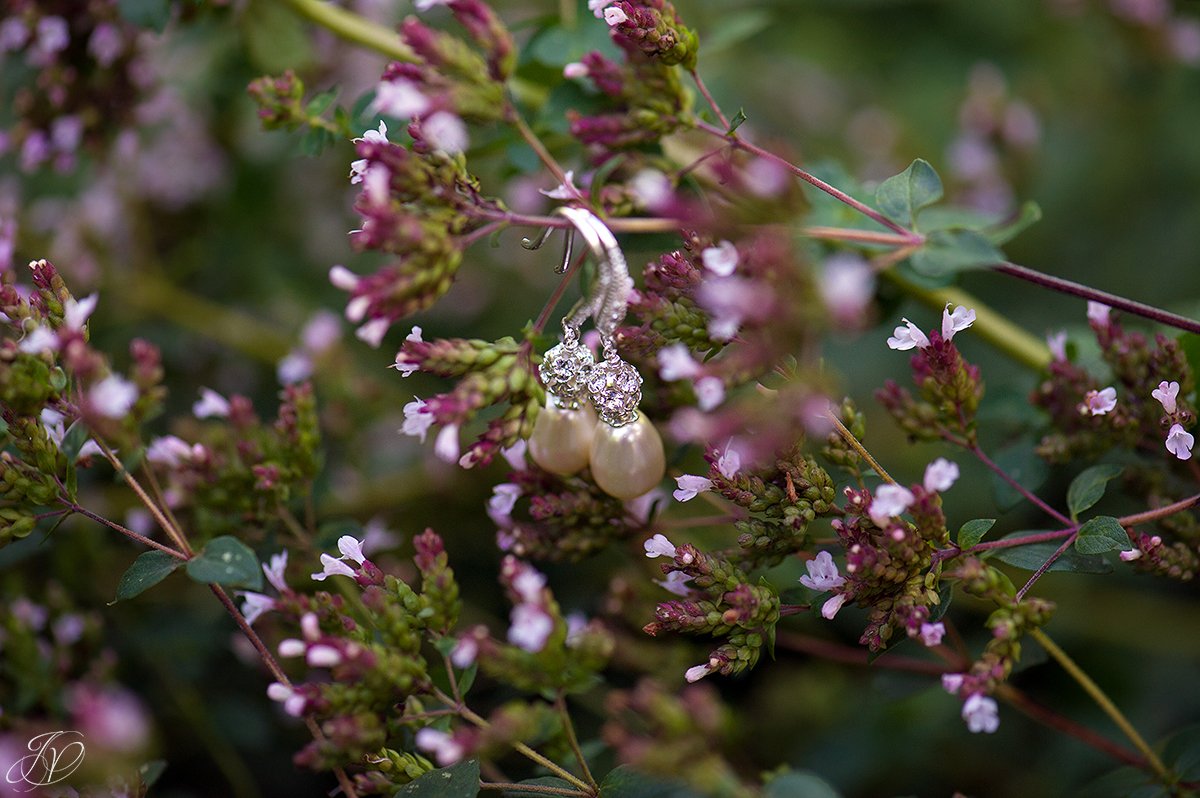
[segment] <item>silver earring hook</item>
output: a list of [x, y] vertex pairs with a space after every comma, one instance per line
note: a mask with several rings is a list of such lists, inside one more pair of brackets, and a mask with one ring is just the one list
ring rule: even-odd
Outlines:
[[614, 342], [615, 331], [625, 318], [629, 296], [634, 288], [626, 260], [614, 235], [598, 216], [587, 209], [563, 206], [555, 210], [573, 223], [597, 259], [598, 265], [598, 279], [592, 295], [584, 305], [588, 312], [593, 318], [607, 357], [616, 357]]
[[[568, 271], [573, 255], [575, 228], [566, 228], [563, 257], [560, 265], [554, 269], [556, 274], [564, 274]], [[547, 226], [542, 231], [535, 240], [528, 237], [522, 238], [521, 245], [530, 252], [541, 248], [555, 228]]]

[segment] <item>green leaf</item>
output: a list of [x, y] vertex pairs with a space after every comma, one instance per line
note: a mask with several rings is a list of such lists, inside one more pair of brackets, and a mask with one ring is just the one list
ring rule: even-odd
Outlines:
[[478, 663], [474, 662], [461, 672], [458, 678], [458, 685], [460, 693], [465, 695], [473, 685], [478, 672]]
[[303, 136], [301, 140], [301, 147], [304, 154], [309, 157], [317, 157], [329, 147], [333, 144], [335, 140], [333, 135], [328, 129], [317, 127], [311, 127]]
[[[539, 777], [522, 780], [519, 784], [523, 785], [556, 787], [560, 789], [575, 790], [575, 786], [559, 777]], [[500, 794], [503, 796], [516, 796], [521, 797], [536, 796], [543, 798], [546, 793], [514, 789], [506, 789]]]
[[[1034, 543], [1016, 547], [992, 550], [991, 557], [1012, 566], [1029, 571], [1037, 571], [1056, 552], [1061, 544], [1060, 540], [1046, 542]], [[1112, 572], [1112, 566], [1102, 557], [1085, 554], [1070, 548], [1057, 558], [1048, 571], [1103, 574]], [[1035, 530], [1024, 530], [1004, 536], [1003, 540], [1037, 534]]]
[[996, 245], [1001, 245], [1011, 240], [1026, 229], [1042, 219], [1042, 212], [1039, 205], [1032, 201], [1027, 201], [1022, 206], [1017, 216], [989, 228], [985, 232], [989, 240]]
[[976, 545], [995, 524], [997, 519], [973, 519], [963, 524], [959, 529], [956, 541], [960, 549], [968, 549]]
[[60, 449], [68, 461], [73, 463], [77, 459], [82, 448], [90, 437], [90, 432], [87, 426], [79, 420], [69, 427], [64, 435]]
[[1193, 781], [1200, 777], [1200, 726], [1191, 726], [1180, 731], [1171, 736], [1162, 749], [1162, 757], [1166, 765], [1174, 771], [1182, 780]]
[[65, 371], [61, 367], [55, 366], [50, 372], [49, 382], [52, 388], [56, 391], [62, 392], [66, 388], [68, 381]]
[[263, 576], [259, 561], [253, 550], [237, 539], [231, 536], [221, 536], [210, 541], [199, 554], [188, 561], [186, 570], [190, 578], [198, 582], [257, 590], [261, 589]]
[[1118, 476], [1123, 470], [1122, 466], [1110, 464], [1101, 464], [1087, 469], [1080, 473], [1070, 484], [1067, 495], [1068, 508], [1072, 519], [1076, 519], [1080, 513], [1092, 507], [1103, 497], [1108, 482]]
[[165, 27], [171, 16], [171, 7], [170, 0], [117, 0], [118, 14], [127, 21], [137, 26], [148, 28], [161, 32]]
[[946, 229], [928, 233], [924, 246], [911, 256], [910, 261], [917, 272], [931, 276], [940, 276], [966, 270], [982, 268], [1003, 262], [1005, 256], [982, 233], [965, 229]]
[[307, 104], [305, 110], [310, 117], [320, 117], [329, 107], [338, 94], [338, 89], [335, 87], [314, 96]]
[[735, 115], [730, 122], [728, 130], [726, 131], [727, 135], [734, 133], [747, 119], [747, 115], [745, 113], [743, 108], [739, 108], [738, 112]]
[[931, 165], [922, 159], [916, 159], [901, 173], [885, 180], [876, 191], [876, 203], [882, 212], [890, 218], [907, 227], [913, 227], [920, 209], [937, 202], [943, 195], [943, 187], [941, 179]]
[[600, 783], [599, 798], [698, 798], [697, 794], [680, 782], [666, 780], [646, 775], [626, 765], [622, 765], [609, 772]]
[[140, 554], [121, 577], [114, 602], [133, 598], [161, 581], [183, 564], [183, 561], [165, 552], [156, 549]]
[[765, 785], [762, 794], [762, 798], [841, 798], [840, 793], [827, 782], [815, 774], [807, 771], [788, 771], [773, 778]]
[[1097, 516], [1089, 520], [1081, 526], [1074, 543], [1076, 550], [1086, 555], [1094, 555], [1116, 550], [1126, 550], [1132, 547], [1128, 535], [1117, 519], [1109, 516]]
[[471, 759], [443, 768], [425, 773], [410, 783], [401, 787], [393, 794], [395, 798], [475, 798], [479, 792], [479, 780], [480, 770], [478, 760]]

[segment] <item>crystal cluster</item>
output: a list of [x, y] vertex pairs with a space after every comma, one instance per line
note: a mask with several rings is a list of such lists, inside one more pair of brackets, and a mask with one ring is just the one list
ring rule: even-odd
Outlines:
[[610, 425], [616, 427], [636, 421], [638, 417], [637, 408], [640, 402], [642, 378], [633, 365], [619, 358], [607, 358], [594, 366], [587, 378], [587, 390], [601, 420]]
[[560, 408], [575, 409], [587, 401], [588, 376], [594, 365], [593, 355], [587, 347], [571, 341], [566, 341], [555, 346], [548, 351], [539, 367], [539, 374], [547, 390]]

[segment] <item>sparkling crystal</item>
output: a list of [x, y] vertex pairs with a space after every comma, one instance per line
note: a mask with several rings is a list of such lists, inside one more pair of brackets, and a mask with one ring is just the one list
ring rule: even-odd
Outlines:
[[587, 391], [586, 382], [594, 364], [594, 357], [588, 348], [577, 343], [560, 343], [547, 352], [539, 369], [539, 374], [548, 392], [556, 401], [559, 407], [571, 409], [579, 408], [581, 401], [587, 401]]
[[642, 378], [634, 366], [618, 358], [604, 360], [593, 367], [587, 381], [587, 388], [601, 420], [612, 426], [621, 426], [636, 420], [638, 416], [636, 410], [641, 398], [641, 390]]

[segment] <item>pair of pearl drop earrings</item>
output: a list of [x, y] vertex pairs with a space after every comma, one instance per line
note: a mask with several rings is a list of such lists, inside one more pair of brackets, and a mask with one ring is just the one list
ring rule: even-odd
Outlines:
[[[600, 488], [613, 497], [624, 500], [640, 497], [660, 483], [666, 470], [662, 439], [652, 423], [636, 411], [641, 398], [642, 378], [634, 366], [618, 356], [614, 340], [615, 331], [624, 318], [633, 283], [625, 259], [613, 234], [593, 212], [576, 207], [560, 207], [555, 211], [569, 220], [574, 228], [568, 228], [565, 254], [560, 273], [568, 267], [575, 231], [581, 235], [598, 261], [598, 278], [590, 296], [581, 301], [562, 319], [563, 341], [547, 352], [538, 371], [547, 390], [547, 404], [537, 417], [529, 443], [530, 456], [544, 470], [562, 476], [571, 476], [590, 466], [592, 477]], [[579, 330], [590, 315], [600, 336], [604, 358], [597, 363], [590, 349], [579, 341]], [[550, 232], [549, 227], [537, 241], [522, 241], [527, 249], [539, 248]]]

